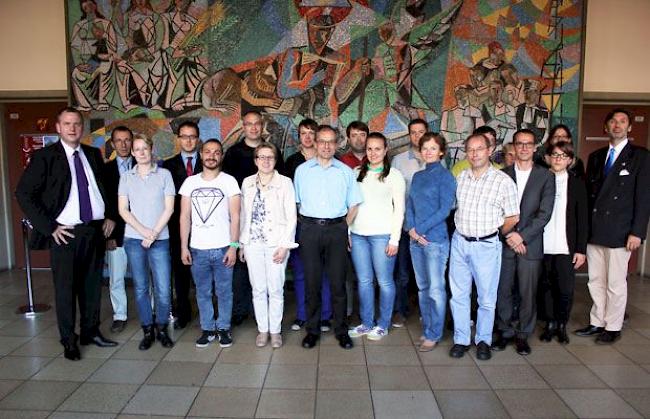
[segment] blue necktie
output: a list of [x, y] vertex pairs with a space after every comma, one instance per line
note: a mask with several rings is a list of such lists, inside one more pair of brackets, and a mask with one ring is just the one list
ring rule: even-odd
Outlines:
[[608, 174], [611, 170], [613, 166], [614, 162], [615, 149], [614, 148], [610, 148], [607, 159], [605, 164], [604, 171], [605, 176], [609, 175]]
[[80, 217], [81, 221], [85, 223], [92, 221], [93, 217], [92, 212], [92, 208], [88, 188], [89, 184], [78, 151], [74, 151], [74, 163], [76, 175], [78, 192], [79, 199]]

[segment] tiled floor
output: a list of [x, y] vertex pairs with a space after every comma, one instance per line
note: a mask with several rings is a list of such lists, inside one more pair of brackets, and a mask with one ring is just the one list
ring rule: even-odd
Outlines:
[[[532, 338], [533, 353], [523, 358], [509, 348], [486, 362], [477, 361], [473, 353], [458, 361], [446, 355], [451, 344], [449, 333], [434, 352], [419, 354], [412, 343], [420, 334], [415, 315], [405, 329], [393, 330], [381, 343], [357, 339], [353, 351], [340, 350], [330, 332], [324, 335], [320, 345], [311, 351], [299, 347], [303, 333], [288, 331], [284, 334], [285, 346], [278, 350], [255, 348], [255, 327], [251, 319], [234, 331], [234, 347], [221, 350], [216, 343], [202, 350], [193, 347], [200, 330], [196, 324], [174, 336], [177, 345], [169, 351], [157, 344], [147, 352], [136, 349], [141, 335], [133, 310], [127, 330], [115, 336], [107, 330], [111, 316], [105, 287], [103, 304], [104, 334], [120, 342], [117, 348], [82, 347], [83, 360], [75, 363], [63, 359], [53, 310], [35, 319], [25, 319], [13, 313], [24, 301], [24, 272], [0, 272], [0, 418], [127, 418], [161, 416], [167, 417], [290, 418], [425, 418], [447, 417], [632, 418], [650, 416], [650, 282], [631, 277], [628, 310], [631, 317], [619, 342], [609, 347], [596, 346], [591, 339], [574, 337], [566, 347]], [[589, 303], [584, 277], [578, 280], [571, 330], [583, 325], [587, 319]], [[34, 272], [36, 301], [52, 303], [52, 290], [49, 272]]]

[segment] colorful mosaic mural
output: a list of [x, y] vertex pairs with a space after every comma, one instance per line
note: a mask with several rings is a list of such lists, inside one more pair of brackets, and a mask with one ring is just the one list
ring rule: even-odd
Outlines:
[[[241, 137], [241, 114], [253, 109], [265, 115], [265, 135], [288, 154], [295, 149], [297, 124], [305, 117], [343, 128], [353, 120], [363, 120], [374, 130], [384, 132], [395, 149], [407, 143], [407, 122], [416, 116], [428, 120], [434, 130], [443, 132], [451, 145], [450, 159], [462, 158], [461, 140], [476, 127], [487, 124], [497, 129], [500, 143], [510, 142], [515, 129], [528, 126], [543, 140], [551, 124], [562, 122], [575, 129], [577, 121], [584, 4], [578, 0], [222, 0], [67, 0], [71, 104], [88, 113], [89, 142], [101, 147], [112, 128], [120, 123], [154, 138], [157, 155], [162, 158], [175, 154], [174, 126], [183, 119], [197, 120], [203, 138], [219, 138], [227, 147]], [[340, 148], [347, 146], [343, 135]]]

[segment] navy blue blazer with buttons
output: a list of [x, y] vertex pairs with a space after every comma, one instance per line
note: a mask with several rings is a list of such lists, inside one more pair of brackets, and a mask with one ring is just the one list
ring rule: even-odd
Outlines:
[[586, 174], [590, 215], [590, 230], [589, 243], [611, 248], [625, 247], [630, 234], [645, 240], [648, 220], [650, 212], [650, 155], [645, 148], [633, 145], [628, 142], [619, 155], [609, 173], [605, 175], [604, 168], [609, 146], [597, 150], [590, 154], [588, 161]]

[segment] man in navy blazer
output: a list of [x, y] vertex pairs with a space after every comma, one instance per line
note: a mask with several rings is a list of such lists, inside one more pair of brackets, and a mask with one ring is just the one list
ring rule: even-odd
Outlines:
[[73, 108], [64, 108], [57, 116], [56, 129], [60, 137], [60, 141], [36, 152], [21, 177], [16, 190], [16, 197], [20, 206], [33, 226], [30, 242], [31, 249], [49, 249], [54, 285], [57, 321], [65, 358], [76, 361], [81, 358], [77, 342], [77, 336], [74, 332], [77, 300], [80, 308], [81, 345], [94, 344], [101, 347], [118, 345], [104, 338], [99, 331], [99, 307], [105, 240], [113, 231], [117, 214], [107, 204], [102, 156], [98, 149], [80, 143], [83, 133], [83, 121], [81, 113]]
[[650, 208], [650, 156], [646, 148], [630, 144], [628, 134], [631, 130], [631, 114], [625, 109], [614, 109], [605, 117], [605, 130], [610, 138], [609, 145], [593, 152], [589, 157], [587, 167], [587, 185], [590, 215], [590, 233], [587, 248], [587, 257], [589, 278], [588, 287], [593, 301], [589, 326], [575, 331], [578, 336], [597, 336], [596, 344], [611, 344], [620, 338], [627, 299], [627, 270], [631, 252], [639, 248], [645, 238]]
[[[534, 331], [536, 323], [536, 295], [538, 281], [541, 273], [544, 254], [543, 243], [543, 231], [552, 214], [555, 197], [555, 179], [553, 174], [544, 168], [533, 163], [536, 139], [535, 135], [530, 129], [520, 129], [512, 136], [515, 149], [515, 164], [502, 169], [516, 182], [518, 192], [520, 212], [519, 221], [511, 232], [504, 232], [505, 242], [502, 252], [502, 261], [497, 300], [497, 323], [500, 337], [492, 344], [492, 349], [499, 351], [504, 349], [510, 341], [514, 340], [516, 351], [521, 355], [528, 355], [531, 351], [527, 339]], [[515, 297], [519, 299], [518, 313], [516, 313]]]

